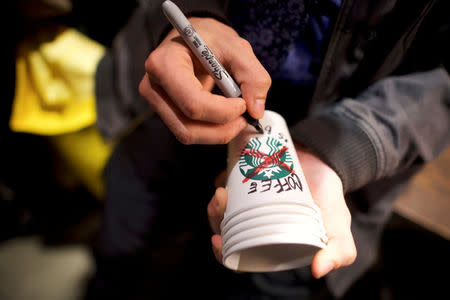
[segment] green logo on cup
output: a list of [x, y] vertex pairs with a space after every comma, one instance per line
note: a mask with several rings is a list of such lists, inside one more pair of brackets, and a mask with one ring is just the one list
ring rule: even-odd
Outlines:
[[293, 167], [293, 161], [287, 146], [283, 145], [280, 141], [270, 136], [258, 138], [252, 138], [241, 153], [239, 164], [240, 171], [245, 178], [243, 179], [242, 183], [246, 183], [249, 179], [262, 181], [263, 180], [279, 179], [291, 174], [295, 174]]

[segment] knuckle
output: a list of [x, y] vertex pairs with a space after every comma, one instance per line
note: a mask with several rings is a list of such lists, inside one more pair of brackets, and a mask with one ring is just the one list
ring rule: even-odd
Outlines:
[[249, 41], [241, 37], [240, 37], [238, 41], [238, 44], [240, 47], [241, 48], [248, 51], [252, 51], [253, 53], [252, 47]]
[[347, 207], [343, 213], [343, 217], [346, 219], [348, 228], [350, 229], [352, 220], [352, 218], [350, 210]]
[[346, 266], [351, 264], [355, 261], [357, 256], [357, 252], [356, 248], [354, 244], [352, 244], [352, 246], [347, 247], [343, 254], [343, 265]]
[[349, 252], [348, 259], [348, 265], [352, 264], [356, 259], [357, 255], [357, 251], [355, 247], [354, 247], [350, 253]]
[[228, 144], [232, 139], [236, 137], [239, 132], [237, 129], [229, 130], [228, 129], [223, 131], [224, 132], [225, 132], [223, 136], [222, 136], [220, 140], [220, 144]]
[[266, 86], [271, 86], [272, 82], [271, 76], [270, 76], [268, 72], [264, 69], [264, 82]]
[[194, 143], [194, 138], [192, 134], [188, 130], [184, 130], [184, 131], [177, 132], [175, 135], [178, 141], [183, 144], [186, 145], [190, 145]]
[[151, 108], [155, 108], [158, 104], [158, 98], [154, 96], [153, 92], [153, 88], [149, 81], [148, 77], [144, 76], [140, 83], [138, 87], [138, 91], [142, 98], [145, 99], [150, 106]]
[[144, 76], [140, 82], [138, 88], [139, 93], [142, 97], [146, 98], [147, 94], [147, 88], [146, 84], [149, 84], [145, 81], [148, 81], [146, 76]]
[[268, 89], [271, 85], [272, 84], [272, 80], [270, 76], [267, 71], [263, 68], [262, 68], [261, 72], [258, 72], [259, 75], [257, 79], [258, 85], [260, 86]]
[[219, 144], [227, 144], [232, 140], [232, 136], [231, 134], [227, 134], [223, 136], [222, 136], [219, 141]]
[[183, 106], [183, 113], [190, 119], [194, 120], [198, 120], [202, 118], [202, 112], [201, 108], [197, 102], [195, 101], [186, 101]]
[[156, 50], [152, 51], [148, 57], [145, 62], [145, 70], [150, 74], [155, 74], [157, 71], [161, 62], [161, 56], [160, 51]]

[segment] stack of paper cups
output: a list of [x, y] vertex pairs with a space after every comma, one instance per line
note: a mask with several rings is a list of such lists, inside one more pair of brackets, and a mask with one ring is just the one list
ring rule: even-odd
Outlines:
[[327, 239], [320, 210], [313, 201], [285, 121], [279, 114], [266, 110], [264, 118], [260, 120], [265, 132], [260, 134], [250, 126], [246, 129], [229, 144], [228, 153], [228, 178], [227, 182], [228, 202], [221, 228], [223, 243], [223, 262], [226, 267], [235, 270], [256, 272], [279, 271], [309, 265], [315, 252], [326, 245]]

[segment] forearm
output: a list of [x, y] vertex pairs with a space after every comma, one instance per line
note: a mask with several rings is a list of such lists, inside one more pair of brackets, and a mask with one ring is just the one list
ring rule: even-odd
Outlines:
[[291, 128], [291, 133], [294, 140], [310, 148], [339, 174], [343, 182], [345, 191], [352, 191], [374, 180], [391, 175], [400, 169], [408, 167], [411, 163], [419, 159], [428, 161], [434, 158], [449, 145], [450, 135], [450, 79], [447, 73], [442, 69], [436, 69], [432, 71], [397, 77], [391, 77], [374, 84], [354, 99], [344, 99], [332, 107], [308, 118]]

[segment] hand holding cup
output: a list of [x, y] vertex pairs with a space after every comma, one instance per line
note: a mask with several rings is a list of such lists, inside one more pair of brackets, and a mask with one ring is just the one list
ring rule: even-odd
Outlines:
[[[356, 249], [350, 229], [351, 218], [343, 194], [341, 180], [335, 172], [312, 153], [297, 145], [295, 145], [296, 154], [301, 162], [301, 169], [306, 178], [307, 184], [315, 204], [320, 208], [321, 215], [328, 240], [328, 242], [321, 247], [316, 247], [314, 254], [310, 261], [313, 275], [318, 278], [323, 276], [334, 269], [351, 264], [355, 260], [356, 254]], [[210, 223], [214, 233], [211, 240], [214, 253], [218, 260], [223, 263], [222, 249], [223, 245], [220, 224], [223, 220], [228, 200], [229, 193], [223, 188], [219, 187], [208, 205], [208, 214]], [[295, 264], [288, 265], [284, 265], [284, 269], [295, 266]], [[305, 264], [305, 259], [300, 263]]]

